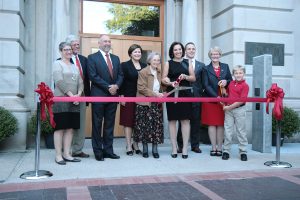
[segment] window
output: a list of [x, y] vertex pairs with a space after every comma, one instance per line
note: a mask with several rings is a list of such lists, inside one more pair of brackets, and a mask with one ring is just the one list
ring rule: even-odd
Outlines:
[[120, 3], [103, 2], [91, 1], [83, 1], [83, 33], [109, 34], [116, 35], [126, 35], [141, 36], [160, 37], [160, 28], [159, 24], [160, 20], [160, 6], [144, 5], [139, 5]]

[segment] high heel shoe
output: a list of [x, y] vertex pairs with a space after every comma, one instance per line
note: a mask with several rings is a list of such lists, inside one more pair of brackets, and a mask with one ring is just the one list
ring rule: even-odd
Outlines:
[[129, 156], [133, 156], [133, 151], [128, 151], [125, 153]]
[[173, 158], [177, 158], [177, 154], [171, 154], [172, 159]]
[[182, 155], [183, 160], [184, 159], [187, 159], [188, 157], [188, 155]]
[[145, 158], [148, 158], [149, 156], [148, 152], [145, 152], [141, 155]]
[[132, 145], [133, 152], [134, 150], [136, 154], [141, 154], [142, 153], [141, 150], [137, 149], [136, 150], [133, 144]]

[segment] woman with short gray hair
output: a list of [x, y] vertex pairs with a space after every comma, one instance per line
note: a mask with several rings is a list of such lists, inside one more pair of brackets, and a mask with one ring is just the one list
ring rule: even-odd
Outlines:
[[[163, 132], [163, 128], [162, 111], [161, 104], [154, 102], [137, 102], [135, 123], [134, 130], [134, 138], [136, 142], [143, 142], [143, 158], [149, 158], [148, 149], [148, 143], [152, 143], [152, 154], [154, 158], [159, 158], [158, 149], [157, 151], [158, 144], [164, 143], [163, 142], [164, 137]], [[147, 67], [143, 69], [139, 72], [137, 88], [137, 97], [163, 97], [163, 93], [161, 91], [161, 59], [158, 53], [153, 52], [148, 55], [147, 60]]]

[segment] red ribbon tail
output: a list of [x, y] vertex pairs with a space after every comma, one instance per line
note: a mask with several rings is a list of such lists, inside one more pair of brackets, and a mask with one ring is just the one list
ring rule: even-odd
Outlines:
[[46, 106], [44, 102], [41, 102], [40, 105], [41, 110], [40, 111], [41, 120], [44, 121], [46, 120], [46, 116], [45, 107]]
[[51, 104], [50, 106], [49, 104], [47, 108], [48, 108], [49, 117], [51, 126], [54, 128], [56, 127], [56, 122], [55, 124], [53, 113]]
[[269, 114], [269, 104], [270, 100], [268, 98], [267, 100], [266, 109], [266, 113]]

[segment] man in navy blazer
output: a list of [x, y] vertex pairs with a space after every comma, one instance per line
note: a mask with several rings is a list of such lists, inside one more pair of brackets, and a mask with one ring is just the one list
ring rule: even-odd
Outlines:
[[[90, 96], [90, 81], [88, 76], [87, 67], [87, 58], [79, 54], [80, 52], [80, 45], [79, 38], [74, 35], [70, 35], [66, 38], [66, 42], [70, 43], [72, 49], [73, 55], [70, 61], [78, 67], [80, 74], [81, 78], [83, 79], [84, 85], [84, 92], [81, 96]], [[72, 144], [72, 156], [75, 157], [87, 158], [90, 156], [82, 151], [84, 146], [85, 138], [85, 127], [86, 109], [87, 103], [82, 102], [81, 104], [80, 102], [80, 129], [74, 134]]]
[[[89, 77], [91, 81], [91, 96], [95, 96], [110, 97], [118, 96], [118, 90], [121, 85], [123, 80], [123, 76], [120, 65], [120, 61], [119, 57], [108, 52], [111, 50], [111, 41], [109, 35], [101, 35], [98, 42], [99, 46], [99, 51], [95, 53], [88, 56], [88, 71]], [[114, 126], [115, 122], [115, 116], [117, 107], [117, 103], [113, 102], [97, 102], [92, 104], [92, 145], [96, 160], [102, 161], [106, 158], [117, 159], [121, 158], [118, 155], [114, 154], [113, 147]], [[102, 131], [102, 121], [103, 123], [103, 134]]]
[[[186, 66], [188, 66], [188, 59], [191, 59], [192, 61], [193, 66], [196, 78], [196, 81], [192, 83], [193, 91], [193, 96], [196, 97], [201, 97], [202, 95], [203, 88], [202, 83], [202, 71], [205, 66], [205, 64], [196, 60], [195, 58], [196, 48], [194, 43], [192, 42], [188, 42], [185, 46], [185, 54], [186, 59], [184, 59], [182, 64]], [[190, 127], [191, 125], [190, 136], [191, 150], [196, 153], [200, 153], [202, 152], [200, 148], [199, 149], [200, 141], [200, 129], [201, 131], [200, 122], [201, 104], [200, 102], [196, 102], [192, 104], [193, 108], [192, 113], [192, 117], [190, 120]], [[178, 152], [181, 153], [183, 145], [181, 129], [180, 123], [179, 125], [177, 137], [178, 148]]]

